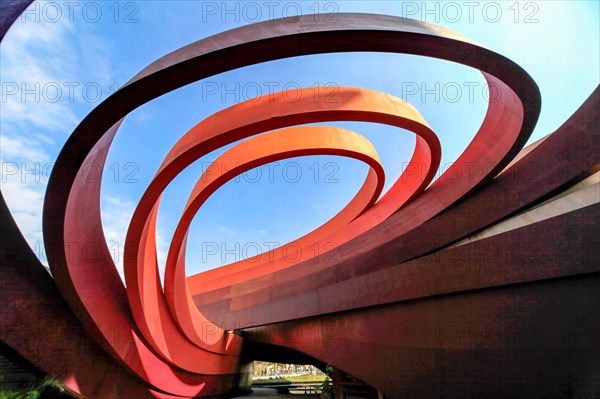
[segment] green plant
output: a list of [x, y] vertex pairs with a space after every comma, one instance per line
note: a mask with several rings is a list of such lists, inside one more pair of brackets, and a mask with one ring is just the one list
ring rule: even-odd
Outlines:
[[[37, 384], [18, 391], [0, 390], [0, 399], [41, 399], [53, 394], [55, 395], [64, 392], [65, 390], [62, 384], [59, 380], [49, 377], [45, 377], [42, 381]], [[1, 375], [0, 380], [2, 380]]]
[[320, 392], [323, 393], [333, 393], [333, 382], [331, 376], [333, 372], [333, 366], [332, 366], [328, 364], [326, 367], [326, 377], [322, 384], [320, 388]]

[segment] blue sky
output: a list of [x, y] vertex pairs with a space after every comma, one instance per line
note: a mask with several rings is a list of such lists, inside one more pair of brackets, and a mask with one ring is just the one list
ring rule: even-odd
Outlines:
[[[2, 163], [2, 191], [18, 223], [32, 247], [44, 262], [41, 228], [42, 200], [53, 162], [70, 133], [87, 113], [149, 63], [180, 47], [213, 34], [261, 20], [314, 13], [365, 12], [403, 16], [441, 25], [467, 36], [520, 64], [534, 79], [542, 92], [542, 113], [531, 142], [553, 131], [578, 107], [598, 84], [600, 73], [599, 32], [599, 6], [597, 1], [403, 2], [386, 1], [304, 2], [209, 2], [187, 1], [141, 1], [35, 2], [10, 30], [0, 48], [0, 77], [2, 88], [0, 107], [0, 159]], [[124, 238], [133, 209], [170, 147], [192, 126], [216, 111], [269, 91], [324, 86], [357, 86], [383, 91], [406, 99], [421, 112], [438, 135], [443, 147], [442, 169], [453, 162], [470, 141], [483, 118], [486, 107], [483, 76], [470, 68], [422, 57], [369, 53], [351, 53], [309, 56], [261, 64], [225, 73], [190, 85], [162, 97], [134, 111], [125, 121], [109, 154], [102, 191], [103, 224], [110, 248], [120, 268]], [[282, 245], [323, 224], [350, 200], [364, 179], [367, 167], [360, 162], [335, 157], [322, 156], [287, 160], [249, 173], [227, 184], [210, 198], [194, 220], [188, 248], [188, 274], [231, 262], [278, 244]], [[334, 123], [365, 135], [375, 145], [386, 171], [386, 188], [395, 181], [411, 154], [415, 142], [411, 133], [381, 125], [362, 123]], [[174, 181], [164, 194], [158, 222], [159, 259], [164, 259], [168, 244], [188, 195], [206, 165], [223, 151], [217, 151], [197, 161]], [[475, 87], [471, 97], [468, 88]]]

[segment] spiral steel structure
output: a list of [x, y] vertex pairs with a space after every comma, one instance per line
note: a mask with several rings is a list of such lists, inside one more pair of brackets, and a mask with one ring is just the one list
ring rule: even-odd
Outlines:
[[[328, 363], [390, 397], [438, 397], [553, 392], [567, 371], [559, 365], [550, 368], [548, 379], [525, 365], [532, 360], [547, 361], [574, 354], [571, 362], [584, 376], [566, 378], [578, 393], [597, 392], [598, 374], [593, 372], [600, 346], [592, 340], [598, 329], [598, 312], [586, 320], [587, 329], [577, 329], [565, 350], [556, 349], [554, 334], [532, 341], [530, 322], [546, 334], [552, 327], [546, 306], [556, 307], [561, 332], [582, 316], [582, 309], [598, 310], [598, 203], [568, 209], [544, 219], [467, 242], [461, 241], [550, 198], [598, 172], [598, 89], [562, 127], [541, 142], [522, 150], [537, 121], [541, 105], [540, 92], [531, 77], [514, 62], [456, 33], [434, 25], [391, 16], [364, 14], [339, 14], [335, 24], [304, 17], [259, 23], [224, 32], [180, 48], [148, 66], [86, 116], [67, 140], [53, 168], [44, 203], [43, 232], [52, 278], [39, 272], [43, 268], [28, 248], [3, 201], [1, 209], [3, 304], [1, 341], [40, 370], [60, 378], [73, 394], [96, 398], [147, 397], [203, 397], [235, 394], [247, 384], [246, 362], [255, 359]], [[100, 212], [100, 179], [86, 179], [85, 172], [90, 165], [104, 165], [113, 140], [128, 113], [159, 96], [193, 82], [244, 66], [296, 56], [349, 51], [385, 52], [438, 58], [479, 69], [490, 87], [503, 94], [492, 101], [474, 138], [450, 169], [435, 179], [441, 156], [440, 141], [415, 107], [386, 93], [351, 87], [340, 88], [333, 103], [321, 95], [302, 96], [290, 104], [284, 92], [236, 104], [201, 121], [183, 136], [169, 152], [139, 201], [128, 229], [125, 250], [125, 287], [117, 272], [103, 233]], [[291, 157], [322, 154], [351, 157], [369, 164], [369, 172], [357, 195], [331, 220], [295, 242], [293, 256], [281, 249], [186, 278], [185, 253], [189, 226], [203, 203], [221, 186], [239, 174], [263, 164]], [[157, 265], [156, 222], [162, 192], [179, 173], [203, 155], [240, 140], [213, 163], [193, 188], [170, 244], [163, 288]], [[329, 126], [297, 126], [334, 121], [375, 122], [409, 130], [417, 137], [411, 164], [423, 169], [419, 174], [408, 168], [380, 199], [386, 173], [371, 142], [358, 133]], [[31, 322], [49, 316], [64, 335], [51, 340], [33, 339], [42, 329]], [[2, 35], [29, 2], [6, 2], [3, 6]], [[306, 248], [333, 242], [336, 247], [318, 255]], [[90, 243], [101, 250], [92, 260], [83, 251]], [[522, 386], [521, 375], [538, 379], [537, 385]], [[463, 331], [467, 324], [484, 330]], [[492, 259], [483, 255], [499, 247]], [[581, 294], [569, 296], [575, 285]], [[48, 358], [56, 350], [64, 356]], [[506, 354], [511, 344], [518, 350]]]

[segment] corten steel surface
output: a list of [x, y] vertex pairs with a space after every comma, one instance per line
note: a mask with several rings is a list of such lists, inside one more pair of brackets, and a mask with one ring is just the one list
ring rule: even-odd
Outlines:
[[[218, 159], [219, 166], [229, 172], [222, 175], [209, 177], [203, 175], [193, 192], [191, 199], [182, 218], [182, 223], [189, 223], [196, 210], [208, 196], [229, 179], [232, 174], [243, 172], [263, 163], [292, 156], [322, 153], [326, 154], [351, 156], [366, 161], [371, 167], [371, 172], [368, 176], [363, 188], [352, 203], [340, 213], [340, 218], [329, 228], [339, 228], [338, 224], [348, 223], [362, 212], [366, 206], [374, 202], [382, 190], [384, 178], [383, 169], [372, 146], [364, 137], [352, 132], [334, 128], [301, 127], [276, 131], [239, 144]], [[146, 220], [137, 220], [142, 216], [138, 213], [132, 222], [145, 225], [144, 235], [140, 241], [128, 239], [125, 246], [139, 254], [137, 264], [129, 263], [125, 273], [139, 273], [140, 279], [127, 279], [132, 282], [127, 289], [141, 304], [141, 308], [132, 307], [139, 326], [144, 325], [143, 330], [147, 339], [152, 341], [153, 347], [176, 364], [183, 366], [183, 362], [169, 356], [174, 351], [161, 348], [160, 342], [177, 346], [189, 345], [186, 341], [173, 343], [175, 335], [181, 335], [173, 324], [162, 323], [163, 331], [157, 323], [152, 324], [153, 319], [167, 320], [172, 314], [187, 337], [198, 346], [211, 351], [223, 350], [232, 352], [232, 347], [239, 346], [239, 337], [229, 334], [227, 338], [234, 338], [238, 341], [227, 342], [224, 348], [218, 347], [225, 332], [209, 323], [195, 308], [185, 285], [185, 272], [182, 266], [176, 278], [172, 278], [177, 269], [170, 268], [166, 278], [173, 284], [180, 284], [173, 289], [167, 282], [165, 292], [171, 300], [169, 304], [173, 313], [165, 312], [162, 289], [153, 290], [148, 287], [148, 281], [158, 274], [156, 262], [155, 227], [158, 203], [156, 202], [151, 215], [147, 215]], [[180, 247], [188, 228], [183, 224], [175, 233], [173, 246]], [[170, 252], [169, 256], [171, 261], [178, 256], [179, 248], [175, 254]], [[225, 111], [225, 116], [232, 118], [233, 113]], [[183, 361], [189, 358], [183, 350]], [[234, 167], [235, 162], [242, 163], [238, 167]], [[167, 158], [165, 164], [169, 164], [172, 160]], [[156, 309], [164, 312], [158, 316]], [[160, 173], [156, 180], [162, 179]], [[180, 295], [175, 295], [178, 288]], [[206, 329], [210, 324], [211, 330]]]
[[[600, 361], [597, 339], [600, 322], [598, 310], [600, 274], [591, 275], [526, 285], [511, 285], [495, 290], [474, 291], [417, 301], [402, 302], [249, 329], [245, 334], [248, 346], [255, 342], [290, 347], [334, 365], [376, 388], [391, 398], [417, 397], [428, 398], [484, 397], [489, 398], [551, 398], [570, 397], [597, 398]], [[597, 211], [587, 216], [600, 217]]]
[[[226, 121], [233, 121], [240, 130], [256, 121], [267, 120], [276, 116], [281, 123], [287, 123], [291, 116], [296, 117], [300, 114], [312, 114], [313, 118], [335, 118], [342, 114], [348, 117], [390, 124], [412, 130], [418, 135], [412, 161], [430, 170], [427, 174], [402, 175], [384, 197], [379, 200], [375, 206], [371, 206], [379, 195], [384, 180], [380, 178], [374, 194], [364, 202], [358, 196], [359, 204], [350, 203], [342, 212], [327, 223], [308, 235], [299, 239], [296, 244], [300, 250], [326, 239], [331, 239], [331, 235], [347, 225], [358, 224], [363, 231], [382, 221], [424, 188], [432, 179], [440, 159], [439, 142], [422, 117], [409, 105], [394, 97], [363, 89], [342, 88], [337, 92], [339, 103], [328, 104], [323, 96], [303, 96], [293, 103], [286, 102], [282, 93], [257, 99], [250, 108], [246, 103], [231, 107], [200, 123], [180, 140], [172, 149], [139, 204], [154, 201], [153, 216], [136, 211], [132, 224], [155, 223], [158, 195], [179, 170], [190, 164], [195, 158], [188, 157], [186, 161], [181, 161], [189, 148], [198, 148], [208, 137], [226, 134], [231, 128]], [[165, 278], [165, 290], [171, 310], [179, 325], [193, 342], [200, 341], [208, 322], [198, 314], [184, 281], [184, 274], [180, 274], [178, 281], [173, 278], [177, 269], [173, 266], [172, 259], [168, 263]], [[155, 230], [152, 226], [144, 231], [144, 236], [140, 238], [129, 236], [126, 245], [126, 255], [130, 249], [132, 259], [139, 248], [129, 243], [142, 241], [148, 256], [143, 260], [126, 264], [126, 277], [132, 275], [129, 293], [135, 295], [131, 302], [140, 300], [141, 305], [161, 299], [163, 293], [159, 290], [151, 291], [137, 282], [142, 280], [146, 281], [156, 275], [155, 267], [149, 267], [154, 258], [155, 244], [152, 240]], [[231, 149], [232, 162], [243, 161], [236, 153], [244, 154], [250, 147], [265, 152], [264, 163], [275, 160], [289, 152], [279, 145], [264, 145], [268, 136], [260, 136]], [[273, 260], [264, 265], [258, 265], [251, 259], [231, 267], [254, 265], [256, 270], [265, 269], [275, 271], [292, 265], [279, 248], [263, 256]], [[304, 143], [308, 146], [310, 136], [318, 133], [323, 141], [328, 132], [334, 132], [329, 128], [305, 128], [300, 131]], [[178, 247], [186, 228], [182, 225], [175, 233], [172, 246]], [[225, 170], [223, 157], [215, 161], [216, 166], [201, 177], [200, 183], [217, 168]], [[192, 208], [183, 215], [182, 221], [189, 224], [197, 209]], [[135, 279], [135, 273], [147, 273], [145, 278]], [[217, 335], [221, 329], [213, 327], [211, 335]], [[293, 140], [294, 129], [286, 131]], [[315, 152], [311, 151], [301, 151], [305, 156]], [[174, 289], [174, 283], [179, 283], [181, 289]], [[344, 142], [337, 138], [337, 148]], [[339, 150], [328, 153], [343, 155]], [[280, 113], [274, 113], [272, 109], [281, 109]], [[138, 315], [145, 314], [141, 307]], [[145, 318], [152, 320], [154, 316], [150, 315]], [[183, 273], [183, 264], [178, 270]], [[143, 319], [137, 323], [146, 323]], [[247, 166], [255, 167], [256, 163]], [[142, 294], [149, 299], [144, 300]], [[382, 175], [382, 170], [376, 173]], [[296, 255], [298, 261], [302, 258]]]
[[[88, 115], [76, 129], [61, 151], [50, 178], [44, 209], [44, 226], [46, 250], [55, 279], [65, 298], [91, 334], [111, 353], [129, 366], [131, 370], [159, 389], [182, 395], [220, 393], [219, 379], [205, 374], [236, 373], [235, 360], [241, 339], [233, 335], [222, 333], [218, 342], [211, 342], [211, 352], [199, 347], [192, 349], [170, 318], [161, 319], [163, 330], [170, 331], [162, 344], [174, 352], [155, 354], [145, 342], [152, 344], [155, 338], [143, 323], [135, 324], [130, 316], [126, 296], [136, 318], [140, 319], [140, 300], [133, 290], [124, 291], [105, 243], [100, 217], [100, 179], [90, 182], [83, 178], [86, 164], [103, 165], [111, 142], [126, 114], [152, 98], [184, 84], [241, 66], [290, 56], [341, 51], [387, 51], [433, 56], [480, 68], [489, 84], [505, 94], [500, 101], [491, 102], [478, 134], [456, 164], [461, 165], [467, 162], [498, 165], [494, 170], [477, 172], [477, 179], [451, 184], [443, 177], [422, 196], [422, 208], [404, 208], [413, 212], [404, 217], [416, 225], [439, 212], [500, 170], [520, 149], [530, 133], [539, 112], [539, 92], [528, 75], [514, 63], [455, 34], [426, 24], [385, 16], [341, 14], [333, 25], [304, 18], [292, 23], [288, 20], [271, 21], [241, 28], [205, 39], [177, 51], [152, 64]], [[264, 122], [256, 121], [242, 131], [232, 120], [227, 135], [214, 136], [195, 147], [191, 145], [179, 158], [185, 161], [187, 157], [197, 158], [217, 148], [249, 135], [285, 126], [285, 118], [272, 117]], [[141, 200], [135, 212], [127, 236], [129, 242], [138, 241], [148, 226], [137, 222], [154, 207], [154, 201]], [[134, 245], [125, 247], [125, 270], [127, 285], [134, 288], [140, 275], [136, 273], [138, 254]], [[124, 326], [130, 325], [137, 344], [114, 340], [101, 326], [115, 321]], [[102, 252], [99, 262], [90, 262], [81, 249], [88, 243], [100, 244]], [[328, 120], [311, 112], [291, 116], [288, 125]], [[187, 368], [203, 374], [194, 379], [183, 378], [173, 366]], [[157, 275], [153, 273], [145, 288], [159, 292]], [[168, 306], [158, 295], [155, 311], [165, 314]], [[341, 104], [322, 104], [324, 108], [343, 109], [349, 105], [342, 100]], [[67, 255], [65, 244], [72, 241], [82, 243]], [[342, 112], [334, 120], [356, 120]], [[112, 292], [110, 296], [97, 297], [96, 292]], [[152, 187], [155, 197], [163, 190]], [[274, 106], [273, 114], [285, 112]], [[350, 226], [341, 233], [353, 234]], [[168, 170], [175, 175], [176, 168], [172, 165]]]
[[[215, 160], [202, 175], [193, 190], [187, 203], [180, 221], [175, 231], [168, 255], [165, 276], [165, 295], [172, 314], [181, 329], [191, 341], [199, 345], [203, 345], [203, 327], [209, 321], [198, 312], [193, 302], [187, 286], [185, 271], [185, 249], [189, 227], [194, 216], [205, 201], [220, 187], [234, 177], [257, 166], [283, 159], [306, 155], [330, 155], [347, 156], [361, 160], [369, 164], [370, 168], [364, 183], [352, 201], [327, 223], [305, 238], [308, 244], [331, 232], [342, 228], [359, 216], [364, 210], [375, 202], [381, 193], [384, 183], [384, 171], [373, 146], [366, 138], [354, 132], [331, 127], [318, 127], [312, 126], [283, 129], [268, 133], [240, 143]], [[156, 235], [153, 226], [142, 240], [142, 244], [149, 241], [154, 245], [145, 247], [152, 259], [157, 251], [154, 240], [148, 240], [149, 236]], [[155, 272], [147, 267], [147, 263], [142, 259], [137, 265], [144, 273]], [[149, 224], [155, 226], [158, 206], [157, 202]], [[302, 238], [297, 243], [302, 248]], [[148, 291], [139, 289], [146, 295]]]
[[[490, 396], [545, 396], [568, 388], [583, 396], [592, 393], [598, 380], [598, 310], [598, 205], [594, 205], [458, 247], [443, 249], [449, 244], [547, 198], [598, 169], [598, 89], [558, 131], [525, 151], [505, 170], [530, 136], [540, 111], [540, 94], [533, 80], [515, 63], [457, 34], [438, 26], [382, 15], [337, 14], [335, 24], [315, 20], [315, 16], [269, 21], [228, 31], [186, 46], [151, 64], [89, 114], [69, 138], [55, 163], [44, 204], [44, 238], [54, 281], [45, 272], [21, 236], [4, 203], [0, 208], [3, 231], [0, 250], [3, 288], [11, 281], [15, 289], [1, 292], [16, 303], [2, 312], [1, 340], [45, 372], [61, 378], [68, 388], [92, 398], [230, 395], [241, 383], [241, 364], [266, 348], [287, 348], [278, 355], [264, 354], [264, 358], [328, 362], [372, 385], [390, 397]], [[489, 86], [503, 94], [490, 104], [478, 133], [451, 169], [429, 186], [439, 165], [441, 148], [435, 135], [414, 107], [386, 94], [363, 89], [341, 88], [334, 103], [312, 97], [289, 104], [282, 95], [241, 103], [208, 117], [185, 134], [169, 153], [136, 208], [127, 235], [125, 254], [126, 291], [107, 248], [100, 219], [100, 179], [84, 179], [87, 164], [104, 165], [112, 141], [127, 113], [150, 100], [191, 82], [248, 65], [294, 56], [345, 51], [379, 51], [435, 57], [480, 69]], [[305, 250], [291, 262], [277, 249], [261, 263], [251, 259], [186, 278], [184, 256], [188, 227], [202, 203], [227, 180], [248, 169], [285, 157], [320, 153], [357, 157], [372, 168], [357, 196], [332, 220], [297, 241], [300, 249], [326, 240], [336, 243], [336, 263], [325, 262], [329, 254], [313, 258]], [[156, 262], [156, 219], [162, 191], [183, 169], [208, 152], [247, 137], [223, 155], [199, 180], [190, 197], [170, 246], [163, 294]], [[359, 134], [330, 127], [290, 127], [302, 123], [356, 121], [384, 123], [413, 131], [417, 138], [411, 163], [428, 170], [407, 170], [379, 201], [384, 176], [374, 148]], [[39, 325], [23, 327], [16, 323], [43, 319], [46, 313], [56, 318], [56, 327], [68, 333], [50, 341], [31, 337], [44, 335]], [[444, 340], [443, 326], [463, 322], [486, 330], [467, 339]], [[429, 342], [405, 329], [406, 321], [442, 325], [441, 334]], [[3, 2], [2, 35], [23, 8]], [[90, 244], [100, 248], [100, 255], [93, 260], [82, 251]], [[551, 362], [547, 376], [528, 365]], [[227, 330], [258, 324], [266, 326], [233, 332]], [[500, 248], [493, 260], [481, 255]], [[527, 386], [522, 378], [538, 381]], [[458, 173], [472, 178], [450, 178]], [[237, 161], [239, 166], [219, 169]], [[572, 329], [578, 321], [586, 327]]]
[[[504, 171], [486, 187], [445, 212], [403, 235], [394, 235], [398, 230], [382, 230], [387, 221], [367, 234], [336, 249], [337, 263], [325, 264], [312, 260], [298, 266], [304, 273], [303, 277], [293, 270], [286, 270], [261, 279], [257, 279], [196, 295], [195, 301], [211, 320], [225, 325], [240, 328], [262, 324], [265, 319], [269, 323], [409, 299], [406, 290], [395, 290], [392, 298], [380, 294], [381, 284], [402, 276], [406, 271], [406, 262], [437, 250], [547, 197], [561, 188], [588, 175], [598, 169], [600, 148], [599, 129], [600, 90], [596, 89], [578, 111], [557, 130], [516, 163]], [[428, 283], [413, 287], [411, 291], [418, 290], [418, 297], [430, 292], [441, 293], [445, 282], [425, 278], [428, 273], [421, 271], [421, 275]], [[488, 279], [477, 280], [477, 284], [469, 286], [468, 278], [463, 289], [480, 288], [502, 284], [494, 281], [495, 274], [489, 274]], [[544, 278], [542, 274], [526, 278], [515, 274], [511, 283]], [[396, 269], [395, 275], [374, 273], [388, 267], [386, 273]], [[600, 264], [596, 262], [586, 265], [597, 271]], [[372, 242], [377, 243], [372, 250], [369, 246]], [[359, 286], [361, 295], [355, 295]], [[578, 262], [583, 255], [575, 257]]]
[[20, 15], [29, 5], [34, 0], [4, 0], [0, 7], [0, 40], [2, 40], [10, 27], [13, 23]]
[[[269, 119], [275, 116], [285, 123], [301, 116], [321, 121], [326, 120], [337, 120], [342, 117], [347, 119], [383, 123], [413, 131], [417, 136], [414, 153], [410, 164], [419, 165], [418, 171], [408, 168], [388, 191], [377, 203], [362, 210], [362, 214], [351, 223], [353, 230], [352, 234], [345, 228], [344, 239], [348, 239], [369, 229], [384, 220], [417, 195], [431, 182], [439, 165], [441, 153], [439, 141], [422, 116], [409, 104], [400, 99], [371, 90], [339, 87], [336, 93], [336, 102], [330, 103], [326, 95], [302, 95], [292, 103], [286, 102], [286, 93], [276, 93], [271, 96], [264, 96], [253, 100], [250, 109], [243, 103], [217, 114], [198, 125], [177, 143], [172, 153], [178, 153], [180, 146], [188, 145], [193, 136], [200, 135], [209, 125], [219, 125], [225, 132], [227, 126], [228, 114], [236, 114], [236, 125], [252, 124], [256, 121]], [[234, 282], [233, 272], [244, 271], [255, 274], [275, 271], [299, 262], [308, 256], [308, 252], [295, 254], [293, 263], [288, 260], [281, 261], [283, 249], [276, 249], [269, 253], [218, 269], [212, 270], [198, 279], [189, 278], [191, 284], [198, 283], [205, 287], [214, 283], [206, 284], [209, 277], [228, 275], [227, 279], [230, 283]], [[333, 220], [295, 242], [297, 248], [302, 249], [307, 245], [313, 245], [326, 238], [331, 241], [339, 229], [338, 223]], [[265, 264], [257, 263], [263, 257], [270, 260]], [[280, 113], [274, 113], [273, 109], [280, 109]], [[194, 140], [195, 145], [201, 144], [199, 140]], [[192, 285], [190, 290], [195, 291], [196, 287]]]
[[[90, 398], [114, 399], [156, 397], [173, 397], [155, 392], [151, 394], [150, 387], [142, 380], [125, 371], [123, 367], [97, 345], [81, 325], [64, 300], [50, 275], [45, 269], [27, 243], [16, 225], [4, 200], [0, 194], [0, 260], [0, 301], [2, 305], [0, 313], [0, 340], [15, 351], [34, 367], [32, 372], [41, 378], [47, 374], [60, 379], [71, 393], [78, 393]], [[132, 340], [130, 332], [115, 324], [105, 326], [120, 340]]]

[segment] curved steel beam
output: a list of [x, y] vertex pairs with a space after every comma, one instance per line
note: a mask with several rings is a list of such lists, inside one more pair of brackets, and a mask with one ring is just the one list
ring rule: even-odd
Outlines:
[[[114, 356], [124, 362], [134, 372], [159, 389], [182, 395], [209, 395], [229, 389], [219, 385], [219, 377], [185, 375], [159, 358], [141, 338], [131, 317], [124, 288], [115, 270], [102, 232], [99, 207], [100, 181], [85, 181], [85, 167], [91, 163], [103, 166], [110, 143], [127, 113], [155, 97], [202, 78], [244, 66], [288, 57], [329, 52], [356, 51], [381, 51], [430, 56], [460, 63], [480, 69], [490, 86], [495, 86], [503, 95], [499, 101], [490, 104], [483, 123], [471, 144], [459, 159], [459, 165], [477, 161], [484, 165], [492, 163], [497, 167], [482, 172], [474, 181], [450, 185], [443, 178], [432, 186], [418, 202], [422, 208], [407, 206], [400, 213], [411, 220], [412, 226], [422, 223], [455, 202], [500, 171], [525, 143], [536, 122], [540, 107], [539, 92], [531, 79], [520, 67], [503, 57], [445, 29], [401, 18], [373, 15], [339, 14], [334, 25], [301, 16], [297, 21], [277, 20], [244, 27], [205, 39], [176, 51], [152, 64], [89, 114], [76, 129], [59, 155], [49, 182], [44, 209], [44, 236], [49, 261], [59, 287], [65, 298], [91, 334]], [[129, 328], [134, 342], [117, 342], [101, 327], [114, 320]], [[207, 372], [231, 370], [228, 356], [204, 351]], [[227, 136], [205, 141], [202, 149], [209, 151], [240, 138], [240, 132], [232, 131]], [[83, 251], [90, 242], [98, 246], [100, 254], [92, 261]], [[138, 237], [145, 226], [131, 224], [127, 237]], [[152, 209], [153, 204], [141, 202], [137, 210], [145, 214]], [[262, 126], [263, 131], [277, 128], [277, 120], [273, 119]], [[126, 264], [135, 262], [136, 253], [127, 252]], [[65, 245], [72, 241], [80, 242], [77, 249]], [[356, 235], [356, 230], [349, 228], [345, 234]], [[99, 296], [97, 292], [110, 292], [109, 296]], [[295, 123], [307, 123], [300, 116]]]
[[[313, 232], [295, 242], [300, 248], [304, 248], [312, 242], [346, 226], [376, 201], [381, 193], [384, 183], [384, 171], [374, 147], [366, 138], [349, 130], [322, 126], [306, 126], [278, 130], [254, 137], [236, 145], [214, 161], [202, 175], [191, 193], [181, 218], [175, 230], [168, 254], [165, 275], [165, 286], [164, 293], [173, 316], [180, 328], [190, 340], [201, 347], [207, 339], [205, 326], [210, 322], [198, 310], [193, 301], [187, 285], [185, 270], [185, 252], [190, 225], [195, 215], [206, 200], [226, 182], [246, 171], [264, 164], [294, 157], [310, 155], [333, 155], [349, 157], [366, 162], [369, 166], [369, 171], [361, 188], [354, 198], [333, 218]], [[144, 264], [144, 259], [139, 259], [138, 268], [143, 273], [152, 272]], [[153, 212], [148, 223], [155, 224], [157, 212]], [[140, 287], [140, 293], [148, 297], [148, 290]], [[279, 250], [272, 256], [284, 256]], [[142, 238], [142, 243], [150, 238], [147, 235]], [[213, 340], [218, 336], [216, 325]], [[157, 248], [153, 247], [148, 252], [155, 253]], [[156, 232], [151, 228], [148, 235], [152, 235]]]

